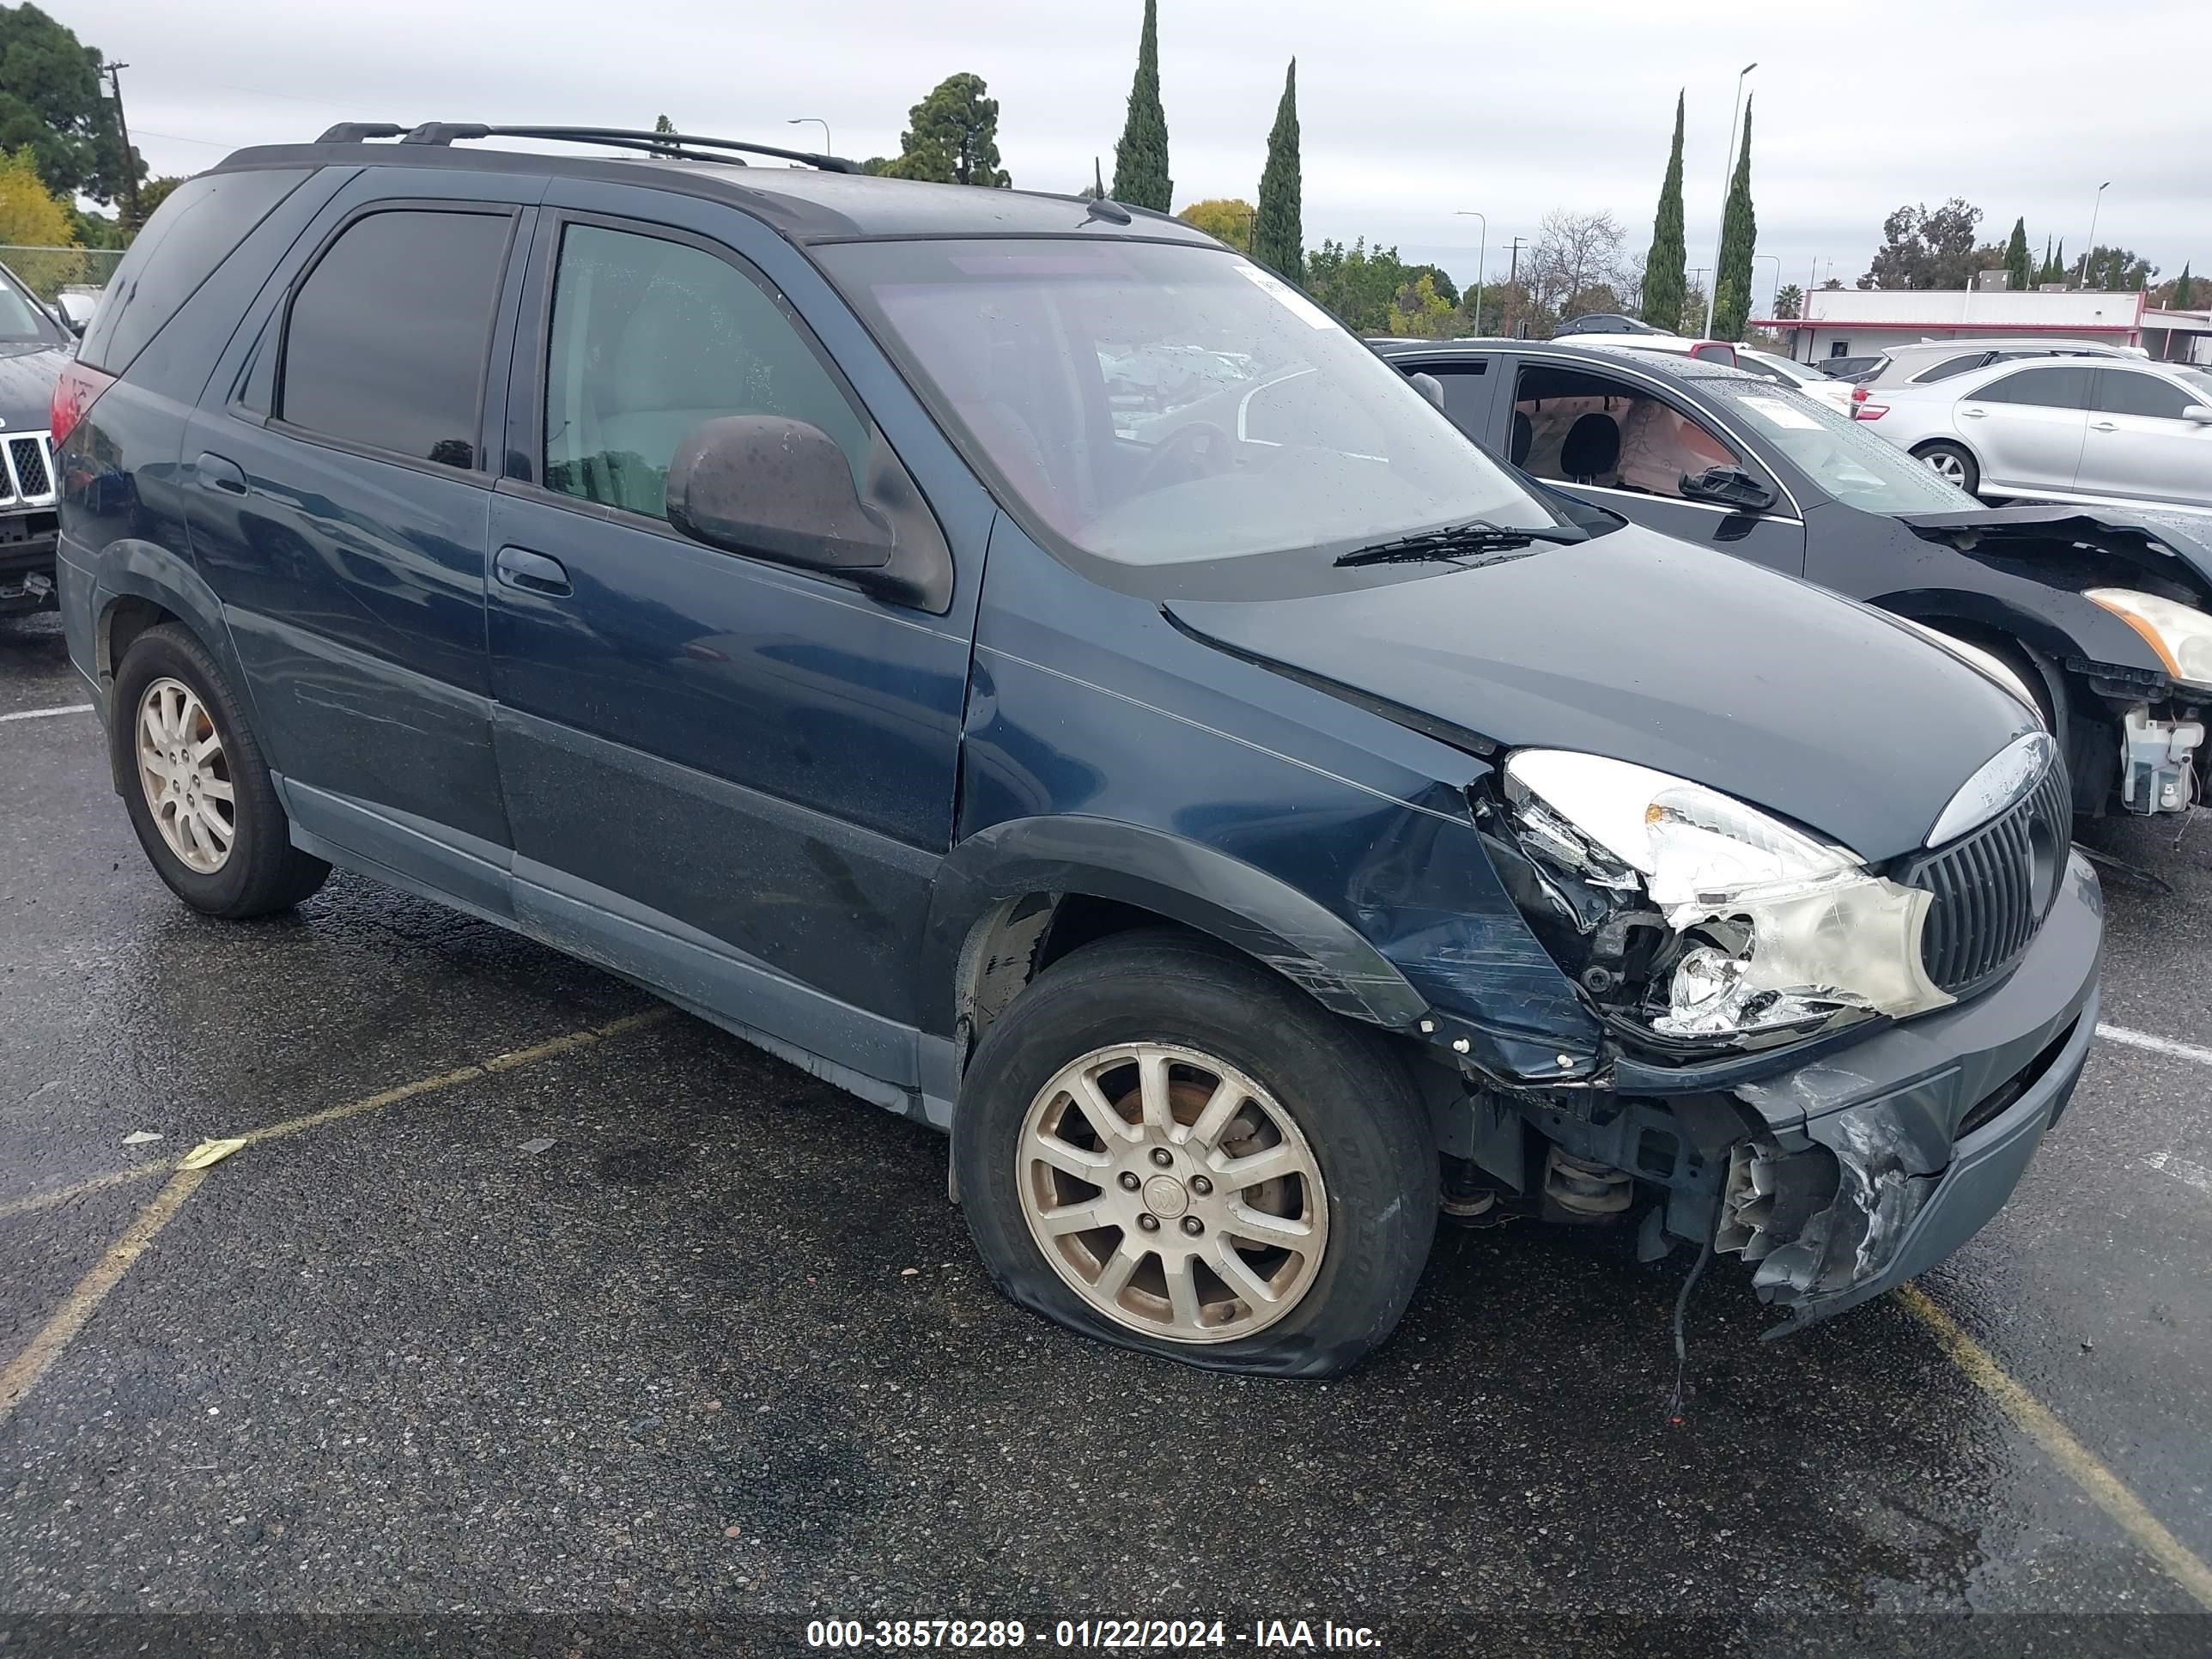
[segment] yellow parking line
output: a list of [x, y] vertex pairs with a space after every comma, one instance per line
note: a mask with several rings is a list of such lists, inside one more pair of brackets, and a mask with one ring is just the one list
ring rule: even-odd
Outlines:
[[208, 1170], [179, 1170], [97, 1264], [75, 1286], [52, 1318], [34, 1335], [26, 1348], [0, 1370], [0, 1423], [3, 1423], [70, 1345], [99, 1305], [206, 1177]]
[[[103, 1257], [82, 1277], [22, 1351], [0, 1370], [0, 1422], [3, 1424], [74, 1340], [98, 1307], [211, 1172], [210, 1168], [185, 1169], [159, 1163], [117, 1172], [58, 1191], [14, 1202], [0, 1216], [57, 1205], [82, 1194], [167, 1171], [172, 1177]], [[266, 1142], [589, 1046], [665, 1019], [671, 1011], [663, 1006], [389, 1089], [364, 1098], [247, 1132], [237, 1138], [245, 1146]]]
[[1902, 1305], [1925, 1326], [1959, 1370], [1985, 1393], [2078, 1486], [2197, 1601], [2212, 1610], [2212, 1567], [2180, 1541], [2153, 1516], [2134, 1492], [2081, 1442], [2037, 1397], [2008, 1375], [1983, 1347], [1916, 1285], [1907, 1285], [1896, 1292]]
[[0, 1219], [46, 1209], [107, 1188], [125, 1184], [175, 1172], [174, 1163], [164, 1160], [146, 1163], [88, 1179], [68, 1187], [46, 1191], [0, 1204]]

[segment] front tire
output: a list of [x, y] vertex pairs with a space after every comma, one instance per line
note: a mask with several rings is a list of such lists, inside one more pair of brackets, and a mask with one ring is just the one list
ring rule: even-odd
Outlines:
[[1971, 495], [1977, 492], [1979, 482], [1978, 466], [1972, 455], [1961, 447], [1949, 442], [1938, 441], [1922, 445], [1911, 452], [1940, 477]]
[[110, 700], [110, 738], [114, 767], [134, 829], [157, 874], [190, 907], [209, 915], [236, 920], [289, 908], [317, 890], [329, 874], [329, 865], [294, 848], [271, 777], [232, 687], [201, 643], [184, 628], [172, 623], [149, 629], [131, 643], [118, 669]]
[[1174, 931], [1146, 929], [1087, 945], [1047, 969], [991, 1026], [969, 1066], [954, 1128], [955, 1170], [974, 1239], [995, 1282], [1015, 1301], [1076, 1332], [1207, 1369], [1272, 1376], [1326, 1376], [1345, 1370], [1389, 1337], [1413, 1295], [1436, 1224], [1437, 1159], [1425, 1109], [1402, 1064], [1377, 1040], [1322, 1011], [1293, 988], [1222, 947]]

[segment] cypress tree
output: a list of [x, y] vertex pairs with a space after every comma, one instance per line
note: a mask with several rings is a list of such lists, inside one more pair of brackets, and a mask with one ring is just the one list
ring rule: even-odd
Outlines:
[[1645, 267], [1640, 310], [1643, 321], [1672, 332], [1680, 328], [1686, 287], [1686, 259], [1683, 200], [1684, 96], [1680, 91], [1671, 150], [1655, 216], [1653, 236]]
[[2033, 278], [2029, 249], [2025, 232], [2024, 217], [2017, 218], [2007, 246], [2005, 262], [2008, 276], [2007, 289], [2014, 291], [2025, 290], [2032, 285]]
[[1304, 281], [1300, 138], [1296, 102], [1296, 59], [1290, 61], [1285, 88], [1269, 138], [1267, 157], [1260, 183], [1253, 241], [1253, 258], [1288, 281], [1302, 288]]
[[2065, 281], [2066, 263], [2063, 241], [2062, 238], [2057, 244], [2057, 250], [2045, 281], [2061, 283]]
[[1158, 61], [1157, 0], [1146, 0], [1137, 66], [1122, 136], [1116, 146], [1116, 173], [1113, 186], [1113, 198], [1127, 205], [1166, 213], [1170, 210], [1172, 185], [1169, 172], [1168, 135], [1160, 93]]
[[2170, 305], [2172, 309], [2187, 309], [2195, 304], [2196, 295], [2190, 263], [2185, 260], [2184, 269], [2176, 283]]
[[1750, 188], [1750, 152], [1752, 135], [1752, 100], [1746, 99], [1741, 149], [1725, 205], [1715, 277], [1713, 331], [1717, 338], [1735, 341], [1741, 339], [1750, 307], [1757, 226]]

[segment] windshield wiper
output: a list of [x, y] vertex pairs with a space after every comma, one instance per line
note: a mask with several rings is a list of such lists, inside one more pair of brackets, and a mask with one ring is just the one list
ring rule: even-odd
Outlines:
[[1527, 548], [1535, 543], [1569, 544], [1589, 539], [1586, 532], [1571, 529], [1501, 526], [1487, 520], [1475, 520], [1374, 544], [1344, 554], [1333, 562], [1336, 567], [1353, 567], [1407, 562], [1451, 562], [1471, 556]]

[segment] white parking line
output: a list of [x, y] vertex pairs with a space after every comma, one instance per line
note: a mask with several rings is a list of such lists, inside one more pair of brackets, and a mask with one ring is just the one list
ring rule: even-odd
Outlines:
[[2212, 1169], [2178, 1158], [2168, 1152], [2158, 1152], [2142, 1160], [2147, 1166], [2168, 1174], [2203, 1194], [2212, 1196]]
[[2191, 1044], [2108, 1024], [2100, 1024], [2097, 1030], [2098, 1036], [2124, 1045], [2163, 1054], [2212, 1066], [2212, 1048]]
[[0, 723], [26, 720], [93, 712], [94, 705], [88, 703], [0, 714]]

